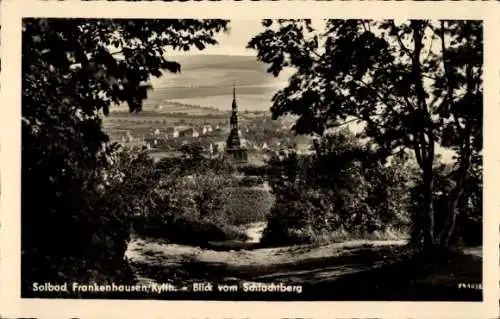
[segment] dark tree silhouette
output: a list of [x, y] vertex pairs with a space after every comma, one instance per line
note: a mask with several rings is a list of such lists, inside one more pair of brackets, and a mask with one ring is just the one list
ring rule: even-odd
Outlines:
[[[274, 119], [286, 114], [294, 114], [299, 116], [293, 129], [298, 133], [322, 133], [328, 128], [351, 119], [363, 124], [365, 135], [374, 141], [382, 160], [395, 153], [412, 150], [421, 170], [422, 209], [418, 216], [423, 230], [422, 243], [426, 251], [447, 247], [454, 231], [459, 210], [458, 205], [475, 166], [481, 166], [482, 139], [482, 86], [483, 46], [482, 23], [478, 21], [412, 21], [327, 20], [324, 31], [316, 30], [310, 20], [263, 20], [265, 31], [251, 39], [247, 47], [257, 50], [257, 56], [260, 61], [270, 64], [268, 71], [276, 76], [287, 67], [297, 68], [287, 87], [275, 94], [272, 109]], [[455, 151], [454, 170], [448, 175], [454, 182], [447, 195], [444, 223], [435, 223], [435, 213], [434, 204], [436, 145]]]
[[[107, 114], [112, 103], [127, 103], [131, 112], [140, 112], [149, 87], [148, 82], [151, 76], [159, 77], [166, 72], [180, 72], [180, 65], [166, 57], [166, 50], [189, 50], [194, 47], [201, 49], [208, 45], [216, 45], [215, 34], [226, 30], [228, 20], [163, 20], [53, 19], [24, 19], [22, 34], [22, 225], [22, 259], [23, 291], [33, 282], [61, 282], [68, 278], [84, 280], [94, 263], [98, 264], [97, 271], [111, 278], [123, 260], [124, 249], [130, 230], [128, 218], [133, 206], [140, 205], [140, 198], [145, 195], [149, 172], [143, 168], [149, 165], [143, 157], [124, 166], [124, 188], [109, 187], [109, 173], [113, 171], [112, 155], [117, 146], [107, 144], [108, 138], [101, 128], [100, 112]], [[126, 190], [127, 194], [120, 201], [119, 189]], [[133, 199], [127, 195], [136, 195]], [[110, 198], [112, 192], [116, 197]]]

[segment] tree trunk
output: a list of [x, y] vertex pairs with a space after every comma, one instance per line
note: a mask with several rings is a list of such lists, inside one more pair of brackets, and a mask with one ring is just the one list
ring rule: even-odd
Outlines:
[[452, 202], [449, 206], [448, 215], [448, 222], [445, 226], [442, 231], [442, 233], [439, 239], [439, 244], [441, 248], [446, 248], [450, 245], [450, 240], [455, 230], [456, 226], [456, 222], [459, 211], [458, 210], [458, 203], [460, 198], [458, 195]]
[[464, 172], [463, 175], [459, 177], [459, 181], [450, 195], [450, 198], [448, 202], [448, 206], [447, 217], [444, 225], [439, 235], [438, 240], [439, 245], [442, 249], [449, 247], [450, 241], [455, 230], [457, 218], [459, 213], [458, 209], [458, 205], [465, 188], [465, 183], [466, 177]]
[[434, 180], [432, 168], [425, 167], [423, 174], [423, 195], [424, 199], [423, 214], [423, 246], [424, 250], [434, 250], [433, 248], [436, 246], [435, 229], [434, 208], [433, 201], [433, 188]]
[[412, 57], [412, 68], [411, 73], [415, 87], [415, 91], [418, 103], [413, 115], [416, 121], [414, 125], [416, 143], [415, 148], [417, 159], [422, 170], [423, 178], [423, 225], [423, 247], [424, 251], [432, 252], [436, 246], [434, 210], [433, 198], [434, 178], [433, 166], [434, 160], [434, 144], [435, 140], [432, 128], [432, 122], [427, 105], [426, 98], [426, 93], [423, 85], [422, 74], [422, 67], [420, 57], [423, 47], [423, 35], [424, 23], [420, 21], [412, 20], [410, 25], [413, 30], [414, 50]]

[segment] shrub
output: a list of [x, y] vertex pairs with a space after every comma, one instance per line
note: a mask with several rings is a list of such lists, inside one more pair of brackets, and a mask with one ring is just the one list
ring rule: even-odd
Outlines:
[[[32, 228], [23, 228], [24, 241], [22, 265], [24, 288], [30, 287], [30, 282], [43, 280], [58, 283], [85, 279], [94, 282], [108, 283], [133, 282], [135, 279], [124, 257], [130, 236], [131, 216], [142, 207], [154, 178], [154, 172], [149, 169], [152, 164], [145, 154], [127, 150], [121, 150], [115, 146], [108, 146], [100, 155], [100, 164], [93, 167], [92, 176], [86, 171], [79, 171], [81, 175], [73, 175], [71, 180], [62, 185], [68, 188], [59, 195], [59, 205], [54, 213], [41, 209], [37, 210], [38, 218], [36, 226], [46, 231], [43, 237], [33, 237], [39, 234], [35, 232], [25, 234]], [[25, 204], [23, 220], [27, 222], [30, 216]], [[30, 289], [22, 292], [27, 296], [31, 295]], [[26, 244], [36, 239], [39, 244]], [[31, 251], [30, 247], [37, 247]], [[24, 197], [25, 202], [30, 200]]]
[[184, 162], [192, 159], [180, 159], [170, 162], [171, 165], [179, 165], [180, 171], [165, 166], [167, 162], [162, 162], [161, 171], [166, 172], [157, 185], [152, 193], [145, 213], [138, 215], [134, 220], [134, 229], [139, 233], [149, 236], [160, 237], [176, 243], [198, 245], [211, 241], [215, 241], [244, 238], [243, 234], [234, 228], [229, 227], [230, 222], [226, 210], [231, 192], [231, 188], [236, 185], [236, 179], [226, 170], [231, 170], [223, 163], [207, 162], [199, 167], [199, 171], [195, 172], [191, 162], [188, 170]]
[[290, 189], [290, 199], [278, 198], [270, 213], [267, 226], [263, 234], [262, 240], [262, 244], [271, 246], [280, 245], [299, 244], [311, 242], [315, 233], [330, 231], [339, 227], [339, 221], [333, 211], [333, 206], [328, 203], [322, 195], [320, 191], [309, 189], [300, 188]]
[[218, 226], [212, 222], [207, 220], [202, 220], [185, 217], [180, 217], [175, 219], [172, 223], [167, 226], [168, 236], [169, 240], [176, 243], [190, 245], [200, 245], [210, 241], [224, 241], [229, 239], [225, 232]]
[[270, 211], [274, 201], [274, 196], [264, 189], [253, 187], [234, 187], [228, 189], [228, 199], [224, 213], [228, 224], [233, 225], [241, 225], [256, 222], [265, 221]]
[[410, 204], [409, 187], [413, 182], [413, 175], [403, 160], [394, 159], [389, 163], [384, 165], [370, 149], [360, 144], [346, 131], [338, 134], [324, 137], [320, 142], [315, 144], [315, 154], [311, 156], [299, 156], [293, 152], [273, 158], [270, 162], [270, 184], [276, 197], [276, 201], [268, 218], [268, 225], [262, 240], [271, 245], [320, 242], [330, 240], [346, 239], [345, 233], [352, 237], [372, 236], [376, 233], [381, 234], [393, 228], [399, 233], [408, 226], [410, 219]]
[[[458, 202], [456, 227], [451, 238], [451, 243], [456, 245], [477, 246], [482, 244], [482, 175], [480, 171], [475, 171], [466, 182], [464, 190]], [[452, 177], [454, 167], [450, 165], [436, 163], [434, 187], [434, 199], [433, 203], [435, 212], [435, 231], [442, 229], [447, 215], [447, 211], [451, 205], [449, 202], [449, 193], [451, 188], [455, 186], [455, 182]], [[423, 237], [422, 232], [422, 222], [419, 217], [420, 216], [421, 204], [423, 201], [420, 188], [420, 184], [416, 183], [411, 189], [412, 211], [413, 215], [412, 234], [412, 244], [417, 246], [421, 244], [420, 239]], [[479, 168], [476, 165], [475, 169]]]
[[244, 177], [239, 183], [240, 186], [245, 187], [257, 187], [263, 184], [264, 180], [262, 177], [256, 176], [244, 176]]

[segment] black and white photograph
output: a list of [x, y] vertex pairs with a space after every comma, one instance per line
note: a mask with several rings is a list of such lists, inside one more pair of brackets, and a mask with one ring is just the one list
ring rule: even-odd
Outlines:
[[483, 40], [482, 21], [289, 19], [285, 20], [221, 20], [57, 19], [27, 18], [22, 21], [22, 297], [83, 298], [87, 297], [224, 300], [449, 300], [482, 301], [482, 96]]
[[22, 16], [20, 38], [20, 238], [20, 299], [203, 301], [329, 301], [468, 302], [480, 304], [485, 300], [483, 253], [484, 234], [483, 193], [483, 98], [485, 22], [480, 19], [339, 18], [332, 12], [332, 17], [248, 18], [182, 18], [80, 17]]

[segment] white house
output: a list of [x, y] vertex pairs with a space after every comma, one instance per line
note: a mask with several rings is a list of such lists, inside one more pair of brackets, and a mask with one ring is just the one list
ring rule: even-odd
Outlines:
[[134, 141], [134, 137], [131, 135], [130, 131], [127, 131], [125, 136], [125, 140], [126, 142], [130, 142]]
[[201, 125], [200, 131], [201, 135], [204, 135], [212, 132], [213, 130], [211, 125], [203, 125], [202, 127]]

